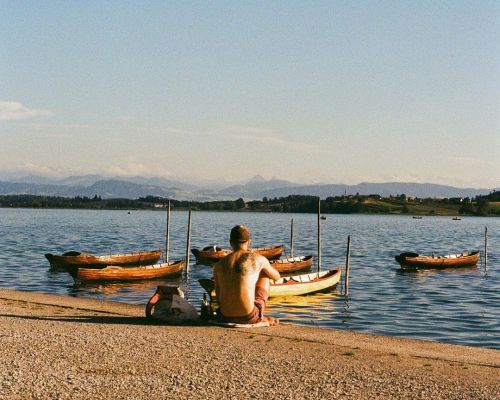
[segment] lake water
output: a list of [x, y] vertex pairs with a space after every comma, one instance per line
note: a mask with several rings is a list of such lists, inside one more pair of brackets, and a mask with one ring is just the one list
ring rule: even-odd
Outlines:
[[[359, 331], [500, 349], [500, 218], [463, 217], [461, 221], [454, 221], [449, 217], [428, 217], [418, 220], [403, 216], [329, 215], [322, 223], [322, 269], [345, 265], [347, 235], [352, 236], [350, 291], [348, 299], [343, 296], [342, 285], [328, 293], [270, 301], [269, 312], [287, 322], [347, 330]], [[145, 305], [157, 286], [166, 280], [145, 281], [133, 283], [74, 285], [70, 274], [51, 272], [44, 254], [48, 252], [59, 254], [71, 250], [99, 254], [122, 253], [164, 247], [166, 213], [147, 211], [119, 211], [0, 209], [0, 286], [6, 288], [133, 303]], [[291, 217], [295, 223], [295, 255], [317, 254], [317, 218], [311, 214], [228, 213], [197, 212], [193, 214], [191, 247], [202, 247], [214, 244], [226, 246], [230, 229], [237, 224], [246, 224], [250, 229], [255, 247], [289, 243]], [[425, 254], [455, 253], [465, 250], [484, 250], [484, 226], [488, 226], [488, 270], [481, 267], [441, 271], [402, 272], [393, 257], [404, 251], [413, 251]], [[196, 265], [192, 256], [189, 275], [169, 281], [180, 282], [188, 299], [199, 307], [203, 292], [197, 281], [201, 277], [211, 277], [211, 267]], [[184, 258], [186, 252], [187, 212], [173, 212], [171, 222], [171, 259]]]

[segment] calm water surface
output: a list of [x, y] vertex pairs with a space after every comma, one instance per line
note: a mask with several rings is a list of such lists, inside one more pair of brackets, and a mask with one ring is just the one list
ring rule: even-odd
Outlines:
[[[347, 299], [342, 295], [342, 285], [332, 292], [270, 301], [270, 312], [285, 321], [317, 326], [433, 340], [484, 347], [500, 348], [500, 285], [499, 280], [500, 254], [500, 219], [464, 217], [460, 222], [447, 217], [425, 217], [419, 221], [407, 216], [328, 215], [322, 223], [322, 268], [345, 264], [347, 235], [352, 236], [350, 295]], [[166, 213], [162, 212], [132, 211], [54, 210], [0, 209], [0, 286], [6, 288], [145, 304], [157, 286], [169, 280], [144, 281], [135, 283], [74, 285], [70, 274], [51, 272], [43, 253], [61, 253], [71, 250], [100, 254], [121, 253], [164, 247]], [[202, 247], [213, 244], [226, 245], [231, 227], [240, 223], [249, 226], [255, 247], [285, 243], [290, 241], [290, 218], [295, 220], [295, 255], [316, 254], [316, 215], [303, 214], [223, 213], [195, 212], [192, 224], [192, 247]], [[488, 271], [481, 267], [444, 271], [401, 272], [393, 256], [404, 251], [414, 251], [427, 254], [460, 252], [464, 250], [484, 250], [484, 226], [488, 226]], [[194, 265], [195, 259], [191, 258], [190, 275], [169, 281], [181, 284], [189, 300], [199, 307], [203, 291], [196, 280], [211, 276], [211, 267]], [[171, 259], [184, 258], [186, 253], [187, 212], [173, 212], [171, 226]]]

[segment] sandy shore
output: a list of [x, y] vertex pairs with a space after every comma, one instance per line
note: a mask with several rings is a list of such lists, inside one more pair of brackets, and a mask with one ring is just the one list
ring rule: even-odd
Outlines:
[[277, 327], [239, 330], [218, 327], [153, 325], [143, 317], [144, 308], [140, 306], [0, 289], [0, 399], [162, 399], [177, 396], [192, 399], [235, 399], [256, 398], [279, 399], [327, 398], [406, 399], [500, 399], [500, 352], [496, 350], [441, 344], [436, 342], [402, 339], [375, 335], [287, 325]]

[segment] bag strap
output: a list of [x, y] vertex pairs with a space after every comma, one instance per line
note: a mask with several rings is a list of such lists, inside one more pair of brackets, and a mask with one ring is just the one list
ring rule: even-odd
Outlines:
[[145, 313], [147, 318], [152, 318], [152, 310], [154, 306], [158, 301], [160, 298], [160, 294], [158, 290], [157, 290], [153, 296], [151, 297], [146, 306]]

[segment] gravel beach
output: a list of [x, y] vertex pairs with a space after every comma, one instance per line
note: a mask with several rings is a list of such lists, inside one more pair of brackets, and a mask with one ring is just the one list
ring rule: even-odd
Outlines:
[[211, 326], [169, 326], [149, 323], [144, 317], [144, 306], [0, 289], [0, 399], [159, 399], [181, 397], [192, 399], [240, 399], [255, 398], [278, 399], [320, 399], [355, 398], [378, 399], [500, 399], [500, 354], [498, 350], [443, 344], [435, 342], [405, 339], [284, 324], [271, 328], [234, 329]]

